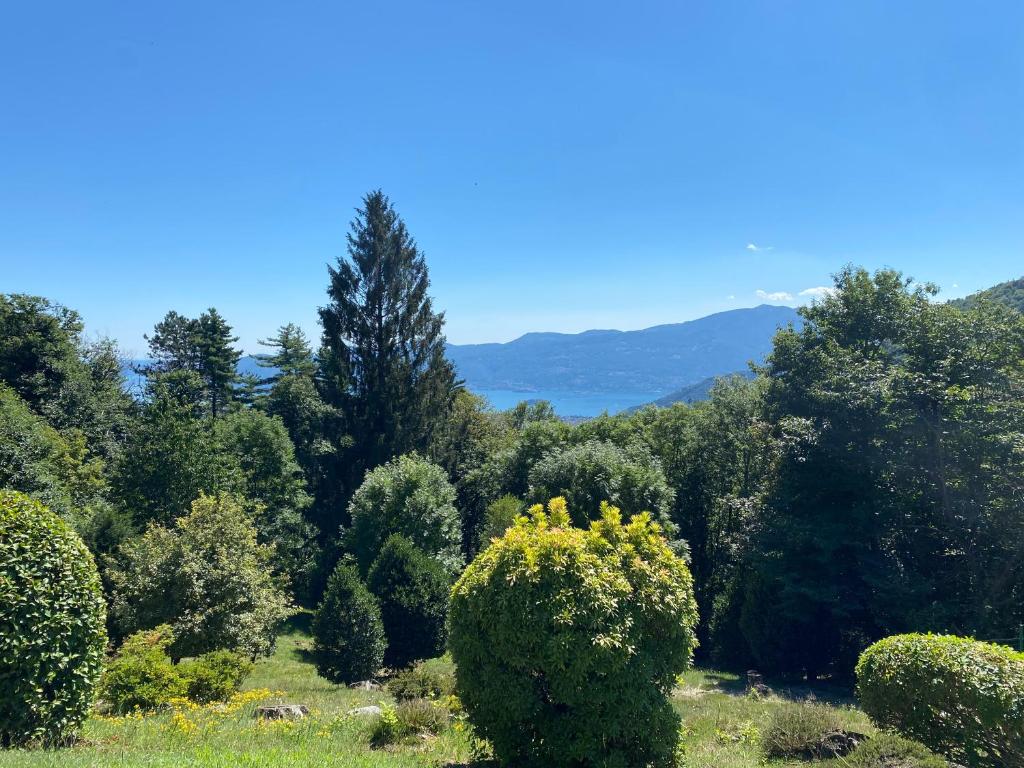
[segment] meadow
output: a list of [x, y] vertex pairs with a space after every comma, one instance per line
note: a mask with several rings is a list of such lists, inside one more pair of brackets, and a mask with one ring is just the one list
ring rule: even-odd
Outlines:
[[[487, 750], [474, 739], [470, 725], [461, 717], [454, 718], [450, 727], [437, 736], [419, 735], [403, 743], [377, 749], [370, 745], [375, 716], [346, 714], [354, 708], [391, 703], [387, 691], [358, 690], [331, 683], [318, 676], [308, 658], [312, 640], [302, 626], [292, 626], [279, 640], [274, 655], [258, 663], [243, 688], [229, 703], [200, 706], [181, 702], [162, 712], [113, 717], [96, 714], [90, 716], [78, 745], [64, 750], [13, 750], [0, 752], [2, 768], [109, 768], [126, 765], [135, 768], [306, 768], [318, 767], [359, 768], [422, 766], [481, 768], [489, 765]], [[765, 765], [757, 739], [773, 711], [791, 699], [807, 697], [811, 689], [801, 689], [759, 700], [745, 694], [743, 681], [735, 674], [695, 668], [682, 676], [671, 700], [683, 718], [682, 740], [686, 767], [744, 768]], [[866, 716], [851, 706], [840, 689], [817, 688], [814, 693], [833, 704], [835, 713], [847, 729], [868, 733], [874, 732]], [[253, 716], [257, 706], [299, 702], [310, 707], [310, 716], [298, 721], [260, 721]], [[771, 761], [775, 767], [807, 765], [802, 761]], [[430, 663], [449, 666], [445, 658]], [[842, 766], [842, 758], [826, 764]]]

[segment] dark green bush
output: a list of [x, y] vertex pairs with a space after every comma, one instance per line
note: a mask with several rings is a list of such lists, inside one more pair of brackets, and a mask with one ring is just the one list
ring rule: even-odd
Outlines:
[[394, 667], [403, 667], [414, 661], [439, 655], [443, 652], [447, 636], [446, 625], [449, 585], [447, 577], [439, 563], [418, 549], [406, 538], [396, 534], [389, 538], [371, 567], [367, 579], [367, 587], [378, 598], [387, 644], [385, 663]]
[[678, 675], [689, 666], [695, 643], [696, 608], [690, 574], [684, 562], [674, 555], [649, 515], [639, 515], [623, 526], [618, 510], [603, 504], [603, 516], [586, 530], [572, 528], [564, 499], [552, 499], [547, 516], [539, 505], [474, 560], [454, 587], [450, 611], [450, 649], [455, 662], [458, 694], [477, 732], [492, 743], [496, 757], [504, 763], [549, 766], [672, 765], [681, 724], [667, 697]]
[[455, 681], [453, 673], [449, 670], [435, 665], [421, 663], [397, 673], [387, 684], [388, 690], [396, 700], [401, 701], [418, 698], [437, 699], [443, 699], [455, 692]]
[[1024, 655], [1003, 646], [951, 636], [909, 634], [890, 637], [875, 643], [863, 653], [857, 666], [857, 692], [862, 708], [880, 727], [893, 729], [964, 765], [981, 768], [1024, 764]]
[[253, 668], [252, 662], [238, 652], [224, 650], [210, 652], [195, 659], [183, 662], [179, 666], [179, 672], [185, 684], [187, 698], [198, 703], [207, 703], [227, 700], [238, 690]]
[[883, 732], [874, 736], [862, 744], [845, 758], [844, 768], [948, 768], [947, 761], [933, 753], [920, 743], [906, 739], [897, 735]]
[[22, 493], [0, 490], [0, 747], [33, 743], [59, 746], [73, 740], [89, 711], [101, 671], [106, 641], [105, 624], [106, 614], [99, 577], [92, 557], [78, 536], [52, 512]]
[[378, 602], [362, 583], [354, 566], [342, 562], [335, 569], [328, 581], [323, 599], [313, 619], [314, 653], [318, 674], [334, 682], [354, 682], [374, 676], [383, 664], [386, 641]]
[[185, 696], [187, 692], [186, 684], [168, 655], [167, 650], [173, 641], [173, 634], [169, 625], [162, 625], [154, 629], [136, 633], [126, 639], [114, 659], [109, 662], [101, 680], [100, 697], [103, 708], [108, 711], [123, 714], [137, 710], [153, 710], [165, 705], [170, 699]]
[[824, 734], [840, 729], [841, 725], [833, 710], [824, 705], [809, 703], [787, 703], [776, 708], [772, 711], [767, 725], [761, 733], [761, 748], [766, 758], [793, 758], [810, 759], [818, 757], [818, 747]]

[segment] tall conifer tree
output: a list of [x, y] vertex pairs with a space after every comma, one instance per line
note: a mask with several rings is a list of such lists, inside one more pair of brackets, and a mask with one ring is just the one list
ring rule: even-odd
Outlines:
[[323, 347], [320, 357], [323, 398], [343, 415], [343, 423], [337, 423], [328, 437], [338, 449], [339, 470], [344, 472], [345, 487], [336, 489], [335, 508], [355, 489], [366, 471], [406, 452], [427, 450], [433, 432], [450, 410], [456, 387], [454, 369], [445, 356], [444, 313], [435, 312], [428, 292], [429, 282], [426, 260], [387, 197], [379, 190], [366, 195], [348, 234], [348, 258], [340, 257], [336, 267], [330, 267], [329, 304], [319, 310], [323, 329]]

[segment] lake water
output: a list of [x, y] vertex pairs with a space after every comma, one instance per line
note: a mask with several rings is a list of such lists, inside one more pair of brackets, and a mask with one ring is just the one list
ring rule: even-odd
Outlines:
[[628, 393], [582, 393], [556, 390], [528, 392], [504, 390], [473, 389], [475, 393], [487, 398], [491, 405], [498, 410], [508, 409], [525, 400], [547, 400], [551, 402], [557, 414], [564, 417], [580, 416], [589, 417], [600, 415], [604, 411], [613, 414], [628, 408], [649, 403], [661, 397], [664, 393], [660, 392]]

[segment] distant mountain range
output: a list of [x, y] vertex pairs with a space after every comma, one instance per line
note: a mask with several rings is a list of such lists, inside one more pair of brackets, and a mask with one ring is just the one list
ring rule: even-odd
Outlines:
[[749, 361], [761, 361], [770, 350], [775, 330], [790, 323], [799, 325], [800, 319], [795, 309], [783, 306], [762, 305], [754, 308], [725, 311], [684, 323], [661, 325], [637, 331], [591, 330], [576, 334], [530, 333], [508, 343], [448, 345], [448, 355], [471, 390], [507, 390], [524, 392], [524, 400], [531, 392], [622, 393], [670, 393], [693, 386], [707, 390], [716, 376], [745, 371]]

